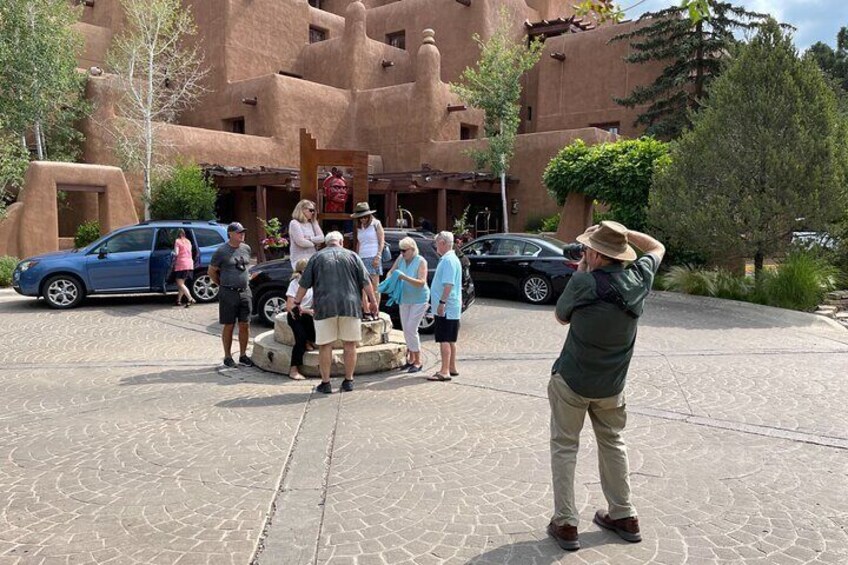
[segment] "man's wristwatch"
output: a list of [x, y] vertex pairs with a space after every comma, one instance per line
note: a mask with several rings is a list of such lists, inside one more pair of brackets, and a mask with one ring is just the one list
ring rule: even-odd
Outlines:
[[441, 300], [438, 302], [442, 305], [445, 305], [446, 303], [446, 301], [442, 300]]

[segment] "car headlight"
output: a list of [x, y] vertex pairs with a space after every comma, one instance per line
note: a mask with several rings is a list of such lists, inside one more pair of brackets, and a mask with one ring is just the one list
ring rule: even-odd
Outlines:
[[24, 272], [38, 264], [38, 260], [25, 260], [18, 265], [18, 269], [22, 272]]

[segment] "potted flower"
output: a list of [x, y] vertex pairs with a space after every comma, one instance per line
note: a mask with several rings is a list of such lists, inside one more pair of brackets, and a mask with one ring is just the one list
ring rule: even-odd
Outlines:
[[283, 258], [286, 254], [286, 249], [289, 244], [288, 240], [282, 235], [282, 226], [280, 220], [275, 217], [268, 220], [261, 220], [265, 236], [260, 242], [267, 260]]

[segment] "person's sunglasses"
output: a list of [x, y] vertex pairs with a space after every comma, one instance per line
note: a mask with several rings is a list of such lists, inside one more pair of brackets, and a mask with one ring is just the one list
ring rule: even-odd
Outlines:
[[306, 210], [304, 211], [313, 212], [314, 214], [315, 210], [314, 208], [309, 208], [305, 209]]

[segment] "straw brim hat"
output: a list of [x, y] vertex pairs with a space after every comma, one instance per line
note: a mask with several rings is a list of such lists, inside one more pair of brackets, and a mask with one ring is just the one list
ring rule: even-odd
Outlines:
[[370, 209], [369, 204], [365, 202], [361, 202], [356, 204], [353, 215], [352, 213], [350, 218], [356, 219], [370, 215], [376, 214], [376, 211]]
[[597, 230], [577, 236], [577, 241], [603, 255], [617, 260], [628, 261], [632, 261], [636, 259], [637, 255], [634, 249], [628, 244], [627, 233], [627, 228], [618, 222], [610, 221], [603, 221]]

